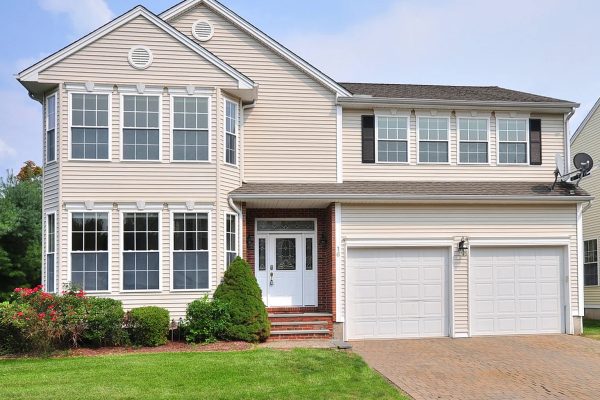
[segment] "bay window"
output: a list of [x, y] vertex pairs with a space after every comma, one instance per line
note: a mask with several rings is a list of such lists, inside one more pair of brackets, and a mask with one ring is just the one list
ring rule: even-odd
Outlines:
[[129, 212], [123, 214], [123, 252], [122, 256], [123, 268], [123, 290], [158, 290], [160, 277], [159, 274], [159, 213]]
[[45, 139], [46, 143], [45, 152], [45, 160], [47, 164], [56, 160], [56, 145], [57, 139], [56, 135], [57, 117], [57, 112], [56, 114], [57, 106], [57, 98], [56, 94], [52, 94], [46, 98], [46, 135]]
[[226, 268], [230, 265], [237, 256], [237, 215], [226, 213], [225, 223], [226, 227], [225, 231], [226, 263]]
[[173, 213], [173, 252], [172, 256], [173, 262], [173, 290], [200, 290], [209, 288], [209, 220], [208, 213], [202, 213], [186, 212], [186, 213]]
[[237, 165], [237, 135], [238, 113], [238, 104], [229, 100], [225, 100], [225, 163], [233, 165]]
[[160, 160], [160, 129], [159, 124], [160, 96], [128, 95], [123, 95], [123, 160]]
[[71, 93], [71, 159], [109, 160], [109, 94]]
[[104, 212], [80, 212], [71, 214], [71, 280], [73, 284], [87, 291], [104, 291], [108, 289], [108, 213]]
[[209, 97], [173, 97], [173, 108], [172, 159], [175, 161], [209, 161]]
[[52, 213], [46, 215], [46, 253], [45, 260], [46, 258], [45, 290], [50, 293], [55, 292], [56, 262], [55, 255], [56, 257], [56, 214]]

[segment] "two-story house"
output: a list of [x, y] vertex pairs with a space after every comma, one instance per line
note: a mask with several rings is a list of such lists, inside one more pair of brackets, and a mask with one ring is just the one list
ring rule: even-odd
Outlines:
[[152, 304], [168, 308], [174, 319], [184, 315], [187, 303], [215, 290], [230, 260], [239, 255], [250, 261], [272, 317], [274, 334], [283, 337], [335, 336], [346, 339], [427, 337], [580, 332], [583, 312], [581, 213], [590, 198], [583, 190], [559, 185], [551, 191], [556, 153], [568, 156], [567, 123], [577, 103], [500, 88], [386, 84], [339, 83], [324, 74], [215, 0], [185, 0], [157, 16], [141, 5], [18, 74], [18, 79], [44, 108], [44, 256], [43, 277], [47, 290], [57, 291], [71, 281], [91, 294], [121, 299], [126, 308]]

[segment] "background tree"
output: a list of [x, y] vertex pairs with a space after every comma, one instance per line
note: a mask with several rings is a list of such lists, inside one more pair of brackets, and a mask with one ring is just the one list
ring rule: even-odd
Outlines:
[[41, 251], [42, 237], [42, 192], [41, 183], [42, 169], [32, 161], [27, 161], [16, 177], [12, 172], [7, 172], [7, 178], [0, 178], [0, 300], [6, 298], [15, 287], [32, 287], [40, 283], [42, 255]]

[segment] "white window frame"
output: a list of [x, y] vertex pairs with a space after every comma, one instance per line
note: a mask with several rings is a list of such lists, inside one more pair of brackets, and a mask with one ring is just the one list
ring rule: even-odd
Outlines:
[[[45, 165], [49, 165], [57, 162], [58, 151], [57, 147], [59, 142], [58, 137], [58, 91], [55, 91], [45, 97], [45, 102], [44, 106], [45, 112], [45, 125], [44, 129], [45, 133], [44, 142], [45, 146], [44, 150], [45, 160]], [[49, 117], [48, 100], [54, 96], [54, 150], [53, 159], [49, 161], [48, 146], [48, 133], [50, 130], [48, 128], [50, 120]]]
[[[68, 91], [68, 161], [87, 162], [104, 162], [111, 161], [112, 157], [112, 112], [113, 108], [112, 101], [112, 92], [107, 90], [88, 91], [80, 90]], [[72, 130], [73, 126], [72, 119], [72, 103], [73, 105], [72, 96], [75, 94], [97, 94], [108, 95], [108, 158], [104, 159], [96, 159], [74, 158], [72, 156]], [[76, 126], [81, 127], [85, 128], [85, 126]], [[99, 128], [97, 127], [89, 127], [92, 128]]]
[[[456, 155], [457, 164], [462, 165], [473, 165], [477, 166], [486, 165], [492, 165], [491, 148], [490, 144], [491, 140], [491, 133], [490, 122], [491, 122], [489, 117], [476, 117], [456, 117], [456, 130], [457, 146]], [[461, 140], [460, 129], [460, 120], [486, 120], [487, 126], [487, 154], [488, 162], [484, 163], [475, 163], [461, 162], [460, 157], [460, 144], [465, 142], [469, 143], [473, 143], [472, 141], [465, 141]], [[474, 143], [482, 143], [484, 142], [479, 141]]]
[[[594, 238], [590, 239], [586, 239], [582, 242], [584, 242], [582, 246], [584, 254], [583, 255], [584, 274], [583, 279], [584, 283], [584, 287], [595, 287], [600, 286], [600, 260], [598, 257], [599, 253], [598, 244], [598, 239]], [[590, 263], [586, 263], [585, 260], [585, 242], [589, 242], [587, 241], [595, 241], [596, 243], [596, 261], [597, 279], [597, 283], [594, 285], [586, 285], [585, 282], [585, 264], [592, 264]]]
[[[162, 214], [163, 204], [155, 206], [148, 206], [143, 209], [132, 208], [124, 206], [119, 206], [119, 283], [119, 290], [123, 293], [157, 293], [162, 291], [163, 287], [163, 267], [162, 258], [163, 254], [162, 247], [162, 243], [163, 237]], [[124, 264], [123, 255], [125, 251], [124, 246], [124, 214], [148, 214], [153, 213], [158, 214], [158, 277], [159, 275], [158, 289], [124, 289]], [[138, 251], [130, 251], [135, 253]]]
[[[226, 97], [223, 100], [223, 161], [225, 165], [236, 167], [239, 167], [239, 146], [240, 140], [239, 136], [240, 128], [240, 110], [241, 108], [239, 102]], [[235, 133], [228, 132], [226, 123], [227, 119], [227, 103], [232, 103], [236, 105], [235, 125], [236, 129]], [[236, 141], [235, 150], [235, 163], [231, 163], [227, 161], [227, 135], [231, 135], [235, 136]]]
[[[409, 113], [398, 113], [394, 114], [388, 113], [379, 113], [375, 112], [375, 164], [391, 164], [406, 165], [410, 164], [411, 156], [411, 142], [410, 138], [411, 134], [411, 125], [410, 127], [411, 119]], [[407, 145], [407, 161], [380, 161], [378, 155], [379, 151], [378, 150], [379, 140], [378, 121], [380, 117], [391, 118], [402, 118], [406, 119], [407, 123], [407, 137], [406, 141]], [[399, 141], [404, 141], [402, 140], [396, 140]]]
[[[207, 208], [194, 208], [190, 209], [186, 208], [176, 209], [178, 208], [171, 208], [169, 213], [170, 215], [170, 250], [170, 292], [195, 292], [199, 293], [210, 292], [213, 290], [213, 275], [212, 260], [213, 256], [212, 247], [212, 210]], [[174, 259], [173, 255], [175, 251], [174, 246], [174, 214], [179, 214], [194, 213], [198, 214], [199, 213], [207, 214], [208, 234], [208, 289], [174, 289], [174, 267], [173, 263]]]
[[[170, 136], [170, 154], [169, 158], [171, 163], [201, 163], [208, 164], [212, 163], [212, 97], [208, 92], [204, 93], [197, 93], [190, 95], [183, 92], [179, 93], [170, 93], [170, 124], [169, 128]], [[174, 134], [175, 127], [174, 126], [174, 98], [178, 97], [208, 98], [208, 160], [175, 160], [173, 156]], [[186, 130], [184, 129], [176, 129], [179, 130]]]
[[[417, 116], [416, 123], [416, 152], [417, 164], [434, 165], [450, 165], [452, 160], [451, 147], [450, 145], [451, 141], [451, 120], [449, 116], [442, 116], [432, 115], [428, 116], [424, 115], [419, 115], [421, 116]], [[448, 123], [447, 135], [448, 157], [448, 162], [438, 162], [420, 161], [420, 120], [425, 118], [428, 119], [446, 119]], [[427, 142], [444, 142], [442, 139], [437, 141], [424, 141]]]
[[227, 249], [227, 235], [229, 234], [227, 230], [227, 220], [228, 216], [233, 216], [235, 219], [235, 223], [234, 225], [236, 230], [235, 235], [234, 243], [236, 256], [240, 256], [239, 247], [239, 234], [240, 236], [239, 228], [240, 230], [238, 218], [239, 219], [238, 214], [233, 212], [225, 211], [223, 220], [224, 224], [223, 228], [224, 236], [224, 243], [223, 241], [224, 247], [224, 267], [226, 271], [229, 266], [227, 262], [228, 258], [228, 254], [233, 252]]
[[72, 282], [72, 272], [71, 257], [73, 253], [79, 253], [72, 251], [72, 214], [77, 213], [106, 213], [108, 216], [108, 245], [107, 249], [108, 259], [108, 284], [106, 290], [97, 290], [93, 291], [84, 289], [86, 293], [94, 294], [95, 293], [111, 293], [112, 289], [112, 209], [112, 205], [105, 207], [101, 207], [90, 209], [83, 207], [70, 207], [67, 214], [68, 216], [68, 227], [67, 250], [68, 255], [67, 260], [67, 270], [68, 282]]
[[[123, 92], [120, 93], [119, 120], [120, 118], [119, 129], [119, 156], [121, 162], [144, 163], [160, 163], [163, 159], [163, 145], [162, 141], [163, 137], [163, 126], [162, 128], [163, 118], [162, 114], [163, 110], [163, 94], [158, 92], [153, 91], [145, 93]], [[124, 129], [126, 129], [124, 126], [124, 96], [147, 97], [157, 97], [159, 101], [158, 102], [158, 160], [148, 160], [124, 159]], [[126, 128], [129, 129], [145, 129], [143, 128]], [[155, 129], [153, 128], [145, 128], [148, 129]]]
[[[51, 293], [58, 293], [57, 286], [57, 250], [57, 212], [55, 211], [45, 212], [45, 223], [44, 260], [45, 269], [44, 270], [44, 288], [47, 293], [48, 291], [48, 271], [49, 271], [47, 262], [49, 254], [52, 254], [54, 258], [54, 289]], [[48, 221], [50, 216], [53, 216], [54, 220], [54, 245], [52, 249], [49, 248], [49, 235], [50, 233]]]
[[[495, 129], [496, 133], [496, 165], [501, 166], [521, 166], [530, 164], [530, 141], [529, 122], [529, 118], [525, 117], [496, 117], [496, 125]], [[499, 120], [525, 120], [525, 130], [526, 142], [500, 142], [500, 137]], [[526, 143], [526, 162], [522, 163], [502, 163], [500, 160], [500, 143]]]

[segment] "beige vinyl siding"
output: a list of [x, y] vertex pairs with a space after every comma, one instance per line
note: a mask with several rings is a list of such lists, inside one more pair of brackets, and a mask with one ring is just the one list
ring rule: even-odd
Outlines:
[[[542, 118], [542, 140], [543, 158], [541, 166], [524, 165], [514, 166], [497, 164], [497, 149], [496, 118], [506, 118], [510, 116], [499, 113], [479, 111], [476, 116], [463, 115], [467, 118], [489, 118], [489, 156], [490, 164], [478, 165], [458, 164], [457, 118], [464, 117], [460, 112], [451, 115], [441, 110], [426, 110], [415, 112], [398, 109], [398, 115], [410, 112], [409, 153], [409, 165], [393, 164], [388, 163], [362, 164], [361, 131], [361, 115], [373, 115], [373, 110], [363, 110], [343, 109], [343, 167], [345, 180], [406, 180], [435, 181], [487, 181], [491, 180], [506, 181], [524, 180], [546, 182], [552, 183], [555, 166], [554, 158], [556, 153], [564, 154], [563, 114], [532, 114], [526, 118]], [[449, 164], [433, 164], [417, 163], [417, 117], [446, 117], [450, 115]]]
[[[139, 83], [162, 85], [168, 84], [222, 86], [237, 88], [237, 81], [150, 22], [142, 15], [123, 25], [63, 60], [41, 72], [39, 76], [39, 82], [54, 82], [91, 81], [97, 83]], [[153, 54], [153, 64], [145, 70], [134, 69], [128, 62], [128, 51], [137, 44], [149, 47]]]
[[[347, 239], [371, 239], [422, 240], [445, 239], [453, 240], [454, 244], [453, 270], [455, 334], [468, 334], [468, 257], [456, 254], [456, 248], [462, 236], [467, 236], [470, 240], [496, 238], [519, 238], [524, 239], [545, 238], [570, 238], [569, 271], [571, 306], [573, 313], [577, 313], [577, 280], [576, 209], [575, 205], [569, 206], [484, 205], [388, 205], [342, 204], [342, 237], [344, 247]], [[341, 261], [341, 300], [345, 298], [345, 260]]]
[[336, 182], [336, 120], [335, 95], [303, 72], [261, 44], [255, 39], [201, 4], [169, 22], [183, 33], [193, 38], [191, 31], [192, 24], [200, 18], [209, 20], [215, 26], [213, 39], [200, 44], [247, 76], [259, 85], [259, 99], [254, 107], [244, 112], [245, 118], [244, 135], [245, 181], [279, 181], [292, 182], [297, 181]]
[[[596, 198], [596, 199], [583, 215], [583, 240], [589, 240], [596, 239], [600, 242], [600, 207], [597, 203], [600, 193], [600, 176], [596, 169], [592, 174], [581, 182], [580, 186]], [[598, 139], [600, 134], [600, 108], [595, 111], [572, 144], [571, 149], [571, 157], [580, 152], [584, 152], [590, 154], [597, 163], [600, 159], [600, 140]], [[595, 306], [600, 307], [600, 286], [586, 286], [584, 289], [584, 300], [585, 306]]]

